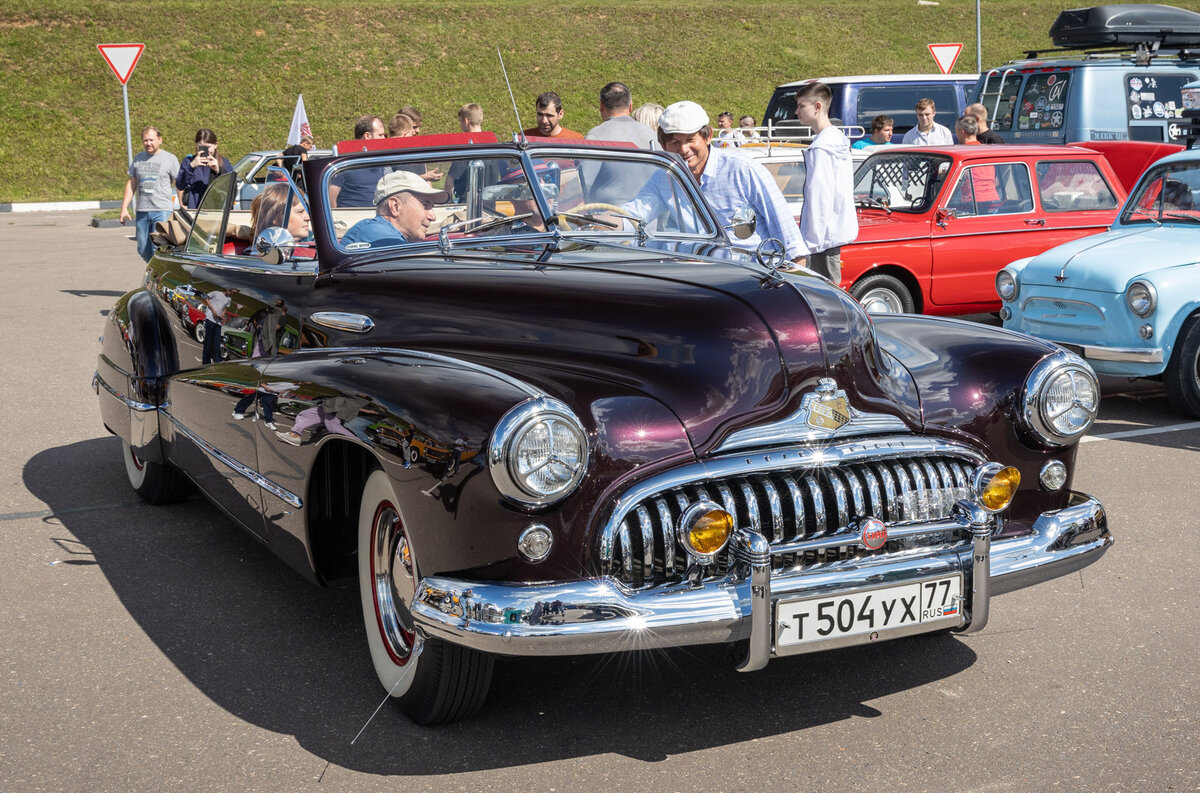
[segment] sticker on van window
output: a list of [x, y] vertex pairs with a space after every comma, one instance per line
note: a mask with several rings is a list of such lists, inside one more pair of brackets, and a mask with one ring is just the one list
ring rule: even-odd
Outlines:
[[1129, 81], [1130, 87], [1135, 91], [1140, 91], [1143, 85], [1141, 79], [1137, 77], [1132, 77]]
[[1135, 104], [1130, 107], [1131, 113], [1133, 118], [1139, 120], [1142, 118], [1142, 109], [1140, 105]]
[[1153, 112], [1155, 116], [1161, 118], [1165, 117], [1165, 107], [1162, 102], [1155, 102], [1153, 106]]

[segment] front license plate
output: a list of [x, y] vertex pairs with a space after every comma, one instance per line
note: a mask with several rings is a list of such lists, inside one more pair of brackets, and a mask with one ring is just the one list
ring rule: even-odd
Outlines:
[[832, 596], [779, 602], [776, 609], [777, 632], [776, 645], [790, 646], [911, 627], [942, 621], [956, 624], [960, 620], [962, 581], [961, 574], [940, 578]]

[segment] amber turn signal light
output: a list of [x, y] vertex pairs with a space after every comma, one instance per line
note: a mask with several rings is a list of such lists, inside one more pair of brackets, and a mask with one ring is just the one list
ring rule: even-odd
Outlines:
[[1009, 506], [1019, 486], [1021, 477], [1019, 471], [1013, 467], [1001, 467], [997, 464], [992, 464], [979, 472], [984, 475], [978, 479], [978, 486], [977, 490], [981, 504], [987, 510], [991, 512], [998, 512]]
[[702, 562], [710, 562], [726, 546], [734, 527], [734, 517], [715, 503], [704, 501], [691, 505], [680, 518], [677, 534], [680, 542], [691, 556]]

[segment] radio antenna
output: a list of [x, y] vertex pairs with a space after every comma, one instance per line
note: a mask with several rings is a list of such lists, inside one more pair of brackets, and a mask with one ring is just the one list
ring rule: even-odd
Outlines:
[[515, 99], [507, 73], [499, 46], [497, 48], [497, 54], [499, 59], [506, 85], [518, 124], [519, 135], [520, 142], [527, 142], [523, 130], [523, 125], [520, 119], [519, 113]]

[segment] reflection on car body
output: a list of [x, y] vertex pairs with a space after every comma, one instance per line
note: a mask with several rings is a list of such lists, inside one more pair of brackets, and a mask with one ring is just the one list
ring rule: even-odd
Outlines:
[[[482, 706], [496, 655], [566, 655], [710, 643], [731, 644], [745, 672], [780, 656], [947, 629], [982, 629], [992, 596], [1070, 572], [1096, 560], [1112, 541], [1100, 502], [1070, 488], [1077, 442], [1094, 418], [1099, 391], [1087, 365], [1055, 346], [997, 330], [914, 316], [871, 319], [853, 299], [818, 275], [782, 270], [777, 256], [734, 248], [682, 162], [666, 153], [567, 143], [500, 144], [491, 139], [444, 136], [370, 143], [374, 148], [305, 163], [305, 178], [314, 235], [306, 241], [275, 233], [258, 255], [230, 242], [230, 230], [245, 224], [232, 175], [212, 183], [185, 249], [159, 251], [139, 288], [121, 298], [108, 319], [95, 380], [105, 426], [120, 438], [130, 484], [150, 502], [172, 501], [191, 483], [303, 575], [319, 583], [357, 575], [370, 657], [383, 688], [420, 724], [464, 718]], [[340, 238], [372, 210], [332, 208], [327, 189], [336, 173], [359, 167], [448, 169], [462, 161], [471, 165], [463, 200], [436, 205], [425, 239], [353, 250]], [[229, 293], [224, 360], [205, 364], [167, 296], [186, 286], [196, 294]], [[847, 615], [885, 581], [892, 590], [935, 582], [955, 604], [868, 631], [869, 607]], [[582, 165], [599, 163], [671, 197], [668, 210], [652, 219], [593, 198]], [[809, 607], [838, 616], [819, 641], [793, 643], [778, 607], [802, 615]], [[531, 201], [545, 229], [517, 228], [516, 202]]]

